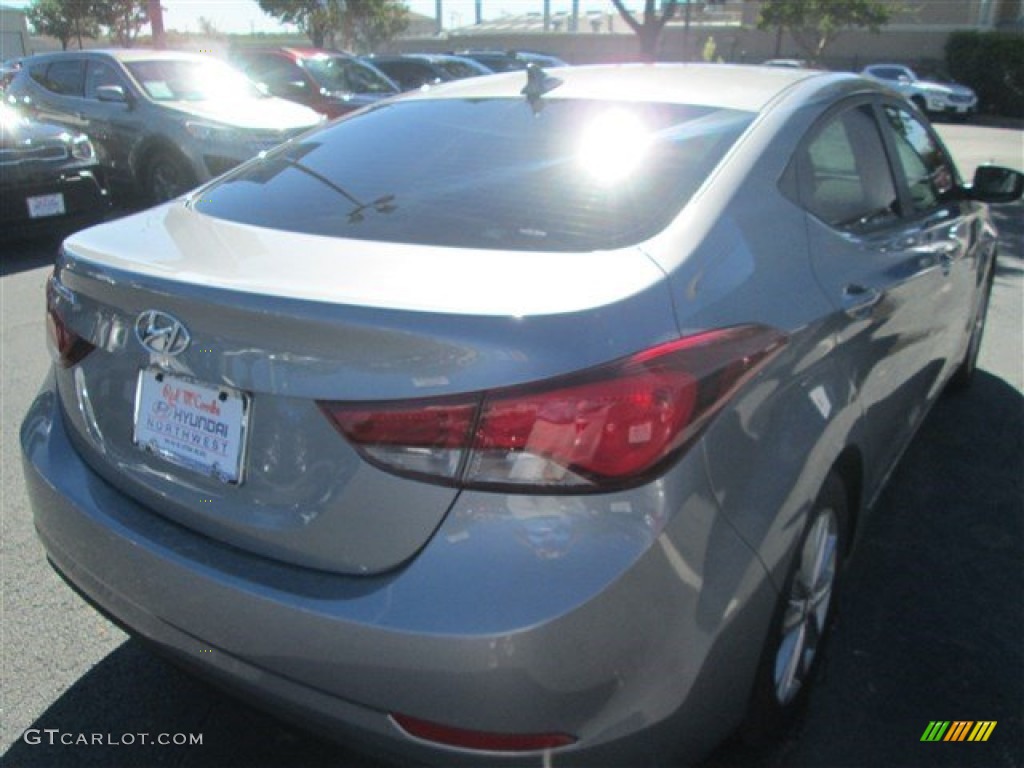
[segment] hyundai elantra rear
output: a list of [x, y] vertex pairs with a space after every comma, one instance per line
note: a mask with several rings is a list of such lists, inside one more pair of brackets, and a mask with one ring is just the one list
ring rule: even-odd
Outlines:
[[[270, 151], [187, 197], [77, 235], [66, 241], [46, 291], [54, 370], [22, 427], [26, 469], [39, 534], [56, 569], [101, 610], [182, 662], [299, 722], [393, 755], [440, 764], [638, 764], [672, 753], [699, 756], [742, 721], [763, 673], [782, 708], [796, 696], [827, 614], [840, 538], [856, 506], [854, 459], [844, 453], [862, 414], [833, 350], [849, 317], [829, 304], [808, 260], [806, 214], [780, 191], [779, 181], [800, 135], [834, 98], [870, 87], [854, 79], [800, 71], [624, 67], [517, 73], [458, 84], [379, 105]], [[780, 593], [808, 581], [797, 616], [780, 608]]]

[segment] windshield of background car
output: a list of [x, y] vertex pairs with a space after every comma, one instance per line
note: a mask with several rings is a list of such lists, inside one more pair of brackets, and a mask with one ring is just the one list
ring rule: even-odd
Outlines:
[[232, 68], [215, 60], [205, 61], [155, 59], [126, 62], [125, 66], [151, 99], [158, 101], [186, 101], [235, 100], [239, 98], [265, 98], [264, 94], [243, 74]]
[[450, 58], [436, 60], [435, 63], [453, 79], [461, 79], [478, 76], [490, 73], [481, 65], [475, 65], [469, 60]]
[[372, 69], [356, 61], [339, 57], [322, 56], [303, 59], [301, 64], [321, 87], [333, 92], [366, 93], [393, 94], [396, 90], [391, 83]]
[[487, 249], [590, 251], [635, 244], [657, 233], [678, 213], [755, 116], [751, 113], [701, 106], [574, 100], [491, 99], [401, 101], [380, 106], [291, 142], [246, 165], [208, 189], [193, 206], [201, 212], [227, 220], [295, 232], [379, 241]]

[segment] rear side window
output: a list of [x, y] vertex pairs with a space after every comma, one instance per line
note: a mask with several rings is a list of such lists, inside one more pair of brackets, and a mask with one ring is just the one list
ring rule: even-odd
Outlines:
[[884, 110], [895, 144], [899, 161], [900, 171], [905, 178], [916, 213], [925, 213], [935, 208], [956, 185], [956, 179], [952, 163], [924, 125], [908, 111], [894, 106], [886, 106]]
[[81, 97], [84, 93], [85, 71], [85, 61], [78, 59], [52, 62], [48, 65], [33, 66], [30, 72], [33, 79], [49, 91], [62, 95], [76, 96]]
[[899, 216], [898, 196], [876, 121], [869, 105], [846, 110], [819, 127], [812, 135], [797, 159], [797, 170], [802, 204], [813, 214], [832, 226], [843, 229], [859, 229], [889, 222]]
[[493, 249], [583, 251], [620, 247], [651, 237], [675, 216], [750, 122], [752, 114], [696, 106], [545, 99], [535, 106], [518, 99], [414, 100], [383, 104], [295, 141], [238, 170], [206, 191], [195, 208], [214, 217], [291, 231], [368, 240]]

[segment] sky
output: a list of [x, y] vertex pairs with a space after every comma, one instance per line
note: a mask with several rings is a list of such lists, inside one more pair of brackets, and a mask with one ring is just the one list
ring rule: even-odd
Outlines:
[[[255, 0], [163, 0], [165, 29], [198, 32], [200, 16], [211, 21], [219, 31], [228, 33], [271, 32], [284, 30], [278, 20], [262, 12]], [[543, 0], [483, 0], [484, 19], [535, 12], [540, 13], [543, 9]], [[475, 19], [475, 0], [443, 0], [443, 19], [445, 27], [456, 27], [472, 24]], [[435, 0], [407, 0], [407, 4], [414, 12], [433, 17], [435, 12]], [[610, 12], [613, 6], [606, 0], [580, 0], [580, 13], [590, 10]], [[551, 0], [552, 13], [571, 11], [571, 0]], [[29, 0], [0, 0], [4, 5], [22, 8], [30, 4]]]

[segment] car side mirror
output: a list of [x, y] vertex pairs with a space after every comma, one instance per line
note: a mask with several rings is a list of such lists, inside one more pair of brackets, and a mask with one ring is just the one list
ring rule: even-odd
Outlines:
[[969, 190], [969, 195], [973, 199], [988, 203], [1009, 203], [1020, 199], [1024, 193], [1024, 174], [1007, 168], [991, 165], [982, 165], [976, 169], [972, 184]]
[[906, 75], [899, 75], [896, 81], [902, 84], [910, 84], [912, 81], [910, 77]]
[[96, 95], [98, 100], [104, 102], [125, 103], [129, 103], [129, 98], [122, 86], [116, 85], [101, 85], [96, 88]]

